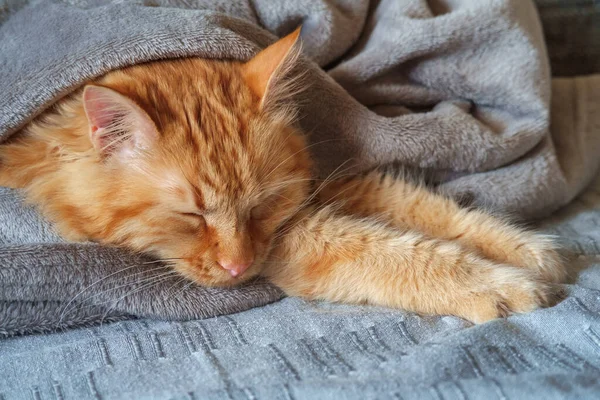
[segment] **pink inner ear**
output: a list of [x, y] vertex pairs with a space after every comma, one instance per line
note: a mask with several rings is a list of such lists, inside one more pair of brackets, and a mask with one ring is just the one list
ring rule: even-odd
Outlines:
[[108, 127], [112, 124], [114, 115], [111, 110], [123, 107], [123, 99], [118, 98], [119, 95], [111, 90], [106, 88], [94, 86], [87, 86], [84, 92], [83, 100], [85, 105], [85, 110], [92, 129], [92, 131]]
[[[121, 150], [147, 147], [158, 135], [153, 122], [143, 110], [128, 98], [111, 89], [104, 87], [89, 85], [84, 89], [83, 100], [85, 110], [90, 126], [90, 138], [96, 150], [105, 155]], [[131, 154], [129, 150], [127, 154]]]

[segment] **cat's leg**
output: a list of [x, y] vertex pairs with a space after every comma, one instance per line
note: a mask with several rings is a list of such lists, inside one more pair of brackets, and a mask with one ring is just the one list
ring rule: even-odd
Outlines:
[[502, 263], [529, 268], [536, 271], [545, 279], [551, 282], [561, 282], [565, 277], [566, 271], [555, 248], [552, 238], [516, 227], [499, 218], [480, 210], [468, 210], [460, 207], [454, 200], [432, 192], [424, 187], [377, 172], [332, 182], [323, 187], [319, 194], [322, 203], [339, 202], [345, 213], [361, 216], [380, 217], [399, 227], [406, 227], [417, 230], [431, 237], [458, 242], [463, 246], [477, 251], [484, 257]]
[[266, 265], [263, 274], [288, 294], [313, 299], [321, 299], [351, 303], [365, 303], [400, 308], [426, 314], [447, 314], [459, 316], [478, 323], [505, 316], [513, 312], [520, 313], [530, 311], [547, 304], [551, 294], [549, 287], [538, 280], [530, 270], [492, 262], [477, 255], [454, 242], [432, 239], [415, 232], [404, 232], [394, 227], [366, 218], [336, 215], [329, 206], [320, 211], [298, 220], [276, 242], [271, 259]]

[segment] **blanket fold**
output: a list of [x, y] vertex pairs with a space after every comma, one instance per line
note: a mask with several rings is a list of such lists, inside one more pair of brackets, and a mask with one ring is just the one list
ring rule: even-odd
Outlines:
[[[336, 170], [361, 171], [388, 163], [425, 169], [441, 177], [440, 185], [450, 196], [474, 198], [474, 204], [525, 218], [542, 218], [571, 200], [591, 181], [600, 164], [600, 118], [591, 111], [600, 104], [600, 76], [552, 80], [542, 32], [534, 3], [530, 0], [380, 1], [303, 0], [276, 3], [270, 0], [207, 0], [195, 3], [173, 0], [134, 1], [126, 4], [110, 0], [54, 1], [11, 1], [0, 13], [0, 139], [6, 139], [61, 98], [95, 77], [122, 66], [167, 58], [192, 56], [246, 60], [259, 49], [302, 24], [307, 89], [299, 95], [300, 122], [310, 139], [319, 174], [326, 176]], [[64, 243], [31, 208], [23, 205], [15, 191], [2, 190], [0, 200], [0, 334], [30, 331], [56, 323], [71, 326], [99, 319], [138, 316], [184, 319], [231, 313], [281, 298], [279, 290], [259, 282], [232, 291], [210, 290], [188, 285], [175, 276], [160, 276], [162, 265], [122, 251], [93, 245]], [[66, 318], [71, 307], [73, 319]]]

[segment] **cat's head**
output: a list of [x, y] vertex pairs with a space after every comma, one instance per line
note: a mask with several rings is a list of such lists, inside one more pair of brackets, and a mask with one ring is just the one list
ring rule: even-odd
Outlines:
[[103, 224], [103, 234], [108, 241], [151, 252], [162, 258], [172, 259], [176, 269], [192, 280], [207, 285], [233, 285], [258, 274], [279, 228], [295, 214], [308, 197], [311, 179], [311, 163], [303, 136], [293, 125], [293, 110], [284, 100], [290, 89], [289, 72], [298, 56], [298, 30], [270, 46], [245, 63], [191, 59], [166, 61], [136, 66], [110, 74], [97, 84], [86, 86], [82, 97], [97, 162], [115, 188], [113, 198], [100, 199], [106, 209]]

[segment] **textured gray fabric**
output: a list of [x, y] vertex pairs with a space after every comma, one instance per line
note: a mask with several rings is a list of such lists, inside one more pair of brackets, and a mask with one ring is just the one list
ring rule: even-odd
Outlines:
[[[163, 58], [189, 56], [246, 59], [259, 49], [303, 22], [304, 53], [315, 62], [307, 62], [309, 88], [300, 97], [302, 124], [314, 144], [312, 148], [323, 175], [350, 159], [357, 170], [394, 162], [427, 169], [455, 179], [443, 185], [446, 191], [457, 196], [472, 194], [475, 203], [525, 217], [543, 216], [573, 198], [593, 176], [600, 162], [599, 117], [590, 110], [599, 103], [600, 76], [556, 82], [552, 112], [552, 136], [548, 131], [551, 84], [544, 45], [535, 8], [530, 0], [378, 1], [309, 0], [289, 1], [256, 0], [150, 1], [24, 1], [12, 0], [2, 7], [0, 17], [0, 138], [8, 138], [39, 113], [89, 79], [121, 66]], [[139, 257], [92, 245], [63, 244], [45, 223], [20, 204], [14, 192], [5, 190], [0, 197], [2, 236], [0, 279], [2, 326], [5, 334], [49, 328], [59, 315], [62, 327], [91, 322], [100, 316], [123, 318], [129, 315], [169, 318], [203, 317], [237, 311], [280, 298], [280, 292], [262, 283], [228, 292], [185, 286], [173, 277], [156, 286], [141, 287], [161, 272], [143, 264], [118, 272], [142, 261]], [[106, 276], [115, 277], [94, 285], [89, 285]]]
[[600, 395], [600, 182], [599, 178], [593, 186], [570, 206], [542, 224], [543, 229], [559, 236], [570, 256], [571, 273], [575, 274], [582, 268], [576, 283], [568, 286], [570, 294], [566, 300], [552, 308], [472, 327], [469, 323], [454, 317], [421, 317], [397, 310], [307, 302], [292, 298], [236, 314], [198, 321], [168, 322], [145, 320], [128, 321], [53, 334], [16, 337], [0, 341], [0, 397], [6, 400], [37, 399], [351, 399], [457, 400], [478, 399], [502, 400], [513, 399], [598, 399]]

